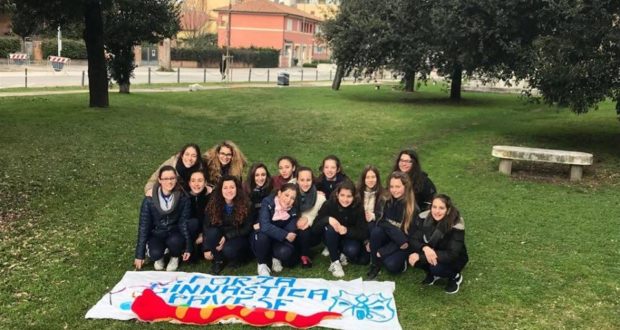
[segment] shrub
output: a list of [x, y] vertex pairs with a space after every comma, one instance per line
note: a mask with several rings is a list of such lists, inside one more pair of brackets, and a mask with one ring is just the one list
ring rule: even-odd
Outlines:
[[[278, 67], [280, 50], [269, 48], [231, 48], [230, 53], [233, 57], [234, 63], [244, 63], [249, 66], [258, 68], [271, 67]], [[172, 60], [178, 60], [197, 61], [203, 67], [211, 63], [219, 63], [225, 51], [224, 49], [212, 47], [204, 48], [172, 48], [171, 55]]]
[[311, 63], [304, 63], [303, 62], [302, 67], [315, 68], [317, 67], [317, 64], [313, 62]]
[[4, 37], [0, 38], [0, 58], [7, 58], [10, 53], [20, 52], [21, 50], [21, 43], [19, 38], [13, 37]]
[[[61, 56], [73, 59], [86, 59], [87, 57], [86, 47], [83, 40], [63, 39], [62, 42], [62, 47]], [[42, 51], [44, 59], [51, 55], [57, 55], [57, 39], [46, 39], [42, 41]]]

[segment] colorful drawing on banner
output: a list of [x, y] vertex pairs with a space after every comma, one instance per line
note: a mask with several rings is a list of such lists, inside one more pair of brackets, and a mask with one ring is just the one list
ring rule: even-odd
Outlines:
[[135, 313], [140, 320], [149, 322], [166, 321], [174, 320], [184, 323], [202, 325], [216, 323], [225, 319], [235, 318], [247, 324], [255, 326], [280, 325], [286, 325], [298, 328], [306, 328], [315, 326], [325, 319], [333, 319], [342, 317], [341, 313], [331, 312], [320, 312], [309, 315], [302, 315], [291, 311], [275, 310], [260, 308], [250, 308], [243, 306], [230, 305], [218, 306], [211, 305], [201, 308], [196, 308], [185, 306], [174, 306], [166, 304], [164, 300], [156, 295], [152, 290], [148, 289], [143, 292], [141, 296], [137, 297], [131, 306], [131, 310]]
[[340, 289], [339, 295], [331, 298], [335, 301], [329, 309], [329, 311], [335, 311], [345, 315], [350, 314], [359, 320], [364, 320], [376, 322], [386, 322], [392, 320], [395, 315], [395, 309], [391, 307], [392, 298], [386, 298], [381, 294], [372, 294], [368, 296], [364, 294], [352, 294]]

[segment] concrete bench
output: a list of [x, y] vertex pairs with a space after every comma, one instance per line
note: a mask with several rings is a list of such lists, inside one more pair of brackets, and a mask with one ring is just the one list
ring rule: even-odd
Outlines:
[[588, 153], [569, 151], [535, 148], [508, 146], [493, 146], [492, 152], [492, 156], [500, 158], [499, 168], [499, 172], [507, 175], [511, 175], [512, 160], [523, 160], [564, 164], [571, 165], [570, 178], [571, 181], [577, 181], [581, 180], [584, 166], [591, 165], [593, 161], [593, 155]]

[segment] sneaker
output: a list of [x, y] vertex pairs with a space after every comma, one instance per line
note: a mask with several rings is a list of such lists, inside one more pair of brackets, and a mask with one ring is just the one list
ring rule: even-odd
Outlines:
[[301, 256], [301, 264], [302, 268], [312, 268], [312, 262], [310, 258], [306, 256]]
[[457, 293], [463, 280], [463, 276], [459, 273], [457, 273], [455, 277], [449, 280], [445, 288], [445, 292], [449, 294], [453, 294]]
[[154, 264], [154, 269], [158, 271], [160, 271], [164, 270], [164, 266], [165, 266], [163, 257], [160, 259], [155, 261]]
[[326, 257], [330, 256], [329, 255], [329, 251], [327, 247], [326, 247], [322, 250], [321, 254]]
[[258, 264], [257, 270], [257, 274], [260, 276], [269, 276], [271, 275], [271, 271], [267, 265], [268, 264]]
[[179, 265], [179, 258], [177, 257], [171, 257], [169, 262], [166, 268], [166, 271], [172, 272], [177, 270]]
[[405, 258], [403, 270], [402, 271], [403, 273], [407, 271], [408, 265], [408, 260], [406, 259]]
[[271, 269], [275, 272], [281, 272], [283, 269], [283, 267], [280, 260], [276, 258], [272, 258], [272, 267]]
[[339, 259], [341, 265], [343, 266], [347, 266], [348, 264], [348, 260], [346, 256], [342, 253], [341, 252]]
[[214, 261], [211, 266], [209, 274], [214, 275], [218, 275], [223, 271], [224, 267], [224, 262], [222, 261]]
[[366, 275], [367, 275], [366, 280], [373, 280], [379, 275], [381, 267], [374, 265], [371, 264], [370, 268]]
[[437, 276], [433, 276], [430, 272], [428, 273], [426, 273], [426, 277], [424, 279], [421, 283], [421, 284], [430, 286], [434, 284], [436, 281], [440, 279], [441, 278]]
[[331, 263], [328, 269], [332, 274], [335, 277], [344, 277], [344, 272], [342, 268], [342, 266], [339, 260], [336, 260]]

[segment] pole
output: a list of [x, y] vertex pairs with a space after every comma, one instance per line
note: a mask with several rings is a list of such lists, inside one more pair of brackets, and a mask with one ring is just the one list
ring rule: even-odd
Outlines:
[[227, 31], [227, 35], [226, 54], [226, 61], [227, 67], [226, 65], [227, 75], [227, 81], [231, 82], [230, 61], [230, 55], [229, 51], [231, 44], [231, 20], [232, 2], [233, 1], [229, 0], [228, 9]]
[[81, 86], [84, 87], [85, 85], [85, 72], [83, 69], [82, 74]]
[[177, 70], [177, 83], [180, 83], [180, 67], [178, 67]]
[[331, 82], [332, 78], [332, 70], [330, 70], [329, 78], [330, 77], [329, 79]]
[[204, 68], [203, 71], [203, 83], [206, 83], [206, 68]]
[[151, 82], [151, 67], [148, 67], [148, 83], [150, 86]]
[[270, 69], [268, 69], [267, 74], [267, 82], [270, 82]]
[[61, 56], [62, 46], [62, 36], [60, 24], [57, 29], [57, 53], [59, 57]]
[[301, 79], [302, 83], [304, 79], [304, 72], [302, 68], [301, 70]]
[[29, 69], [25, 68], [25, 88], [28, 88], [28, 70]]
[[315, 72], [316, 77], [315, 78], [316, 81], [318, 81], [318, 68]]
[[248, 82], [251, 82], [252, 68], [250, 67], [249, 69]]

